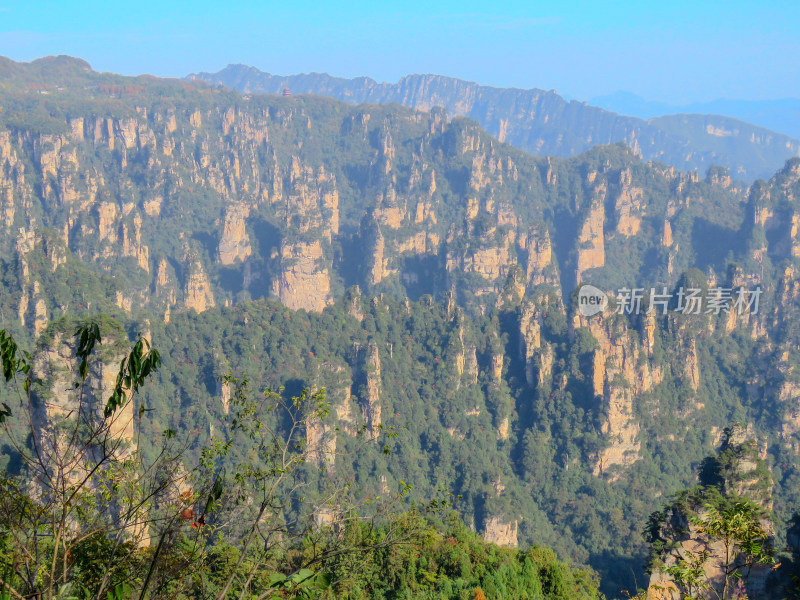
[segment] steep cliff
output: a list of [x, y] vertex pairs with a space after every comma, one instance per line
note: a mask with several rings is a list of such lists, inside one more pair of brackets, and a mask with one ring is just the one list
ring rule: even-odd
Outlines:
[[587, 216], [581, 227], [578, 242], [576, 277], [576, 282], [582, 282], [585, 271], [605, 266], [605, 236], [604, 232], [605, 216], [605, 187], [599, 187], [596, 191], [596, 196], [592, 201]]
[[251, 255], [252, 251], [248, 235], [245, 229], [245, 221], [249, 214], [249, 207], [245, 205], [229, 205], [226, 209], [222, 234], [219, 243], [219, 262], [224, 265], [231, 265], [239, 261], [243, 261]]
[[[746, 191], [713, 173], [705, 180], [641, 161], [621, 146], [599, 148], [570, 160], [536, 159], [496, 141], [467, 119], [449, 119], [439, 108], [423, 114], [394, 106], [354, 107], [322, 98], [245, 97], [196, 85], [136, 79], [136, 93], [120, 95], [101, 81], [123, 79], [79, 69], [77, 79], [56, 80], [62, 91], [46, 100], [58, 106], [72, 102], [69, 115], [48, 109], [44, 98], [23, 85], [31, 67], [16, 65], [1, 99], [11, 108], [31, 103], [31, 120], [0, 119], [0, 145], [5, 232], [4, 250], [17, 258], [8, 268], [15, 312], [25, 328], [65, 313], [90, 306], [132, 314], [145, 309], [169, 319], [177, 310], [230, 304], [249, 298], [274, 297], [293, 308], [321, 311], [349, 285], [415, 297], [455, 292], [458, 303], [480, 311], [499, 302], [512, 302], [541, 285], [560, 287], [565, 298], [571, 291], [574, 276], [608, 286], [630, 281], [642, 271], [651, 279], [672, 281], [694, 259], [705, 227], [736, 232]], [[56, 297], [45, 279], [63, 281], [74, 276], [71, 298]], [[776, 239], [774, 251], [793, 258], [791, 228]], [[710, 253], [709, 266], [723, 272], [727, 253]], [[45, 253], [53, 273], [42, 274], [38, 253]], [[764, 218], [765, 227], [775, 227], [776, 218]]]
[[518, 533], [518, 521], [506, 522], [500, 517], [491, 517], [484, 525], [483, 539], [488, 542], [502, 546], [517, 547], [518, 543], [517, 537]]
[[325, 260], [321, 241], [315, 241], [308, 243], [285, 244], [281, 246], [280, 257], [280, 272], [273, 283], [273, 293], [285, 304], [290, 308], [320, 311], [330, 302], [330, 285], [329, 270], [325, 265]]
[[633, 401], [661, 382], [663, 375], [663, 366], [652, 362], [639, 332], [629, 327], [626, 321], [614, 315], [603, 315], [588, 319], [587, 327], [598, 344], [592, 355], [592, 384], [595, 395], [602, 404], [604, 418], [601, 429], [609, 444], [600, 454], [594, 467], [594, 474], [606, 473], [612, 466], [628, 466], [640, 458], [641, 442], [638, 438], [640, 427], [634, 415]]

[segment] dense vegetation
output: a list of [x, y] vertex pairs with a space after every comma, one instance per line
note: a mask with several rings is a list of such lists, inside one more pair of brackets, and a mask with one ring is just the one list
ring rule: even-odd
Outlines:
[[[0, 265], [0, 317], [5, 328], [38, 357], [53, 352], [76, 316], [110, 314], [103, 323], [133, 341], [141, 333], [161, 350], [162, 367], [141, 394], [141, 438], [158, 441], [166, 431], [176, 432], [190, 465], [227, 429], [236, 385], [247, 375], [254, 389], [284, 403], [325, 388], [330, 408], [324, 420], [297, 424], [313, 433], [310, 461], [302, 471], [310, 502], [324, 497], [326, 481], [349, 483], [362, 501], [406, 489], [408, 503], [422, 505], [445, 493], [468, 530], [498, 541], [554, 548], [561, 560], [595, 569], [610, 595], [642, 585], [648, 551], [640, 532], [668, 493], [691, 486], [726, 424], [740, 420], [768, 444], [767, 463], [773, 471], [777, 543], [800, 502], [798, 496], [799, 290], [797, 272], [800, 243], [793, 220], [800, 211], [800, 160], [791, 161], [771, 179], [746, 189], [718, 167], [702, 179], [639, 160], [621, 145], [600, 147], [572, 159], [538, 159], [499, 143], [469, 121], [392, 106], [355, 107], [319, 97], [244, 97], [198, 84], [101, 75], [67, 58], [25, 66], [4, 64], [0, 176], [4, 187]], [[606, 314], [585, 320], [576, 313], [572, 293], [579, 277], [609, 291], [622, 286], [764, 287], [759, 316]], [[452, 598], [502, 585], [481, 572], [491, 563], [508, 578], [532, 578], [528, 550], [491, 550], [457, 526], [436, 527], [443, 541], [454, 537], [470, 557], [461, 577], [428, 555], [414, 576], [368, 593], [401, 596], [440, 577], [451, 578]], [[15, 446], [0, 438], [0, 470], [25, 478], [25, 462]], [[245, 435], [218, 464], [231, 472], [250, 446]], [[277, 301], [281, 284], [297, 306], [316, 294], [318, 310], [291, 310]], [[393, 570], [393, 555], [375, 553], [373, 563]], [[576, 272], [586, 251], [596, 250], [592, 268]], [[387, 431], [396, 435], [365, 445], [362, 438]], [[285, 283], [303, 269], [303, 279], [293, 289]], [[143, 457], [153, 461], [159, 454], [145, 444]], [[297, 516], [304, 510], [298, 500], [287, 513]], [[342, 592], [361, 593], [375, 581]], [[16, 414], [8, 426], [23, 433]]]
[[[696, 469], [714, 441], [707, 432], [717, 423], [738, 419], [762, 419], [759, 405], [741, 405], [735, 378], [715, 374], [726, 365], [716, 357], [748, 348], [747, 338], [725, 337], [703, 341], [701, 356], [704, 378], [700, 394], [708, 400], [707, 413], [691, 432], [676, 440], [654, 435], [643, 447], [642, 458], [627, 469], [630, 474], [618, 482], [594, 476], [590, 466], [603, 442], [598, 404], [587, 404], [583, 368], [594, 347], [591, 335], [569, 343], [564, 319], [556, 310], [548, 320], [545, 336], [560, 347], [556, 370], [571, 381], [567, 390], [536, 395], [525, 384], [524, 365], [515, 349], [519, 343], [515, 312], [468, 319], [428, 301], [407, 304], [386, 298], [372, 302], [353, 294], [320, 315], [291, 311], [276, 303], [244, 303], [234, 308], [178, 315], [166, 326], [153, 323], [151, 335], [161, 349], [165, 366], [143, 398], [151, 410], [141, 425], [144, 437], [152, 438], [169, 428], [189, 434], [193, 442], [188, 454], [194, 456], [226, 425], [218, 378], [228, 371], [247, 374], [261, 386], [284, 390], [288, 398], [306, 388], [325, 388], [340, 428], [336, 477], [358, 481], [368, 494], [379, 495], [383, 485], [393, 490], [403, 481], [412, 484], [411, 499], [424, 500], [446, 489], [458, 496], [454, 507], [478, 530], [496, 515], [504, 522], [520, 520], [519, 541], [524, 547], [532, 543], [546, 544], [578, 563], [590, 563], [603, 574], [608, 585], [634, 589], [630, 571], [620, 572], [620, 563], [642, 570], [647, 552], [640, 535], [649, 514], [659, 505], [660, 494], [691, 485]], [[359, 439], [343, 432], [368, 424], [363, 412], [367, 399], [367, 347], [377, 348], [381, 363], [380, 399], [384, 425], [396, 428], [399, 437], [385, 441], [392, 453], [384, 454], [382, 445], [362, 448]], [[678, 416], [696, 392], [669, 378], [642, 398], [636, 412], [649, 432], [681, 427]], [[794, 467], [776, 469], [780, 485], [777, 495], [780, 534], [795, 505]], [[479, 371], [457, 373], [457, 356], [465, 348], [475, 347]], [[493, 380], [490, 367], [493, 355], [507, 356], [503, 381]], [[508, 440], [498, 438], [498, 426], [506, 416], [514, 417]], [[665, 337], [660, 341], [666, 354], [676, 343]], [[355, 418], [353, 423], [340, 420], [346, 411]], [[355, 448], [361, 448], [357, 461], [350, 459]]]
[[[225, 432], [205, 442], [199, 457], [193, 461], [171, 428], [142, 437], [142, 415], [154, 409], [137, 402], [137, 392], [161, 366], [160, 354], [141, 337], [125, 356], [123, 332], [115, 321], [101, 318], [78, 323], [62, 320], [49, 328], [47, 336], [59, 353], [37, 358], [41, 379], [32, 368], [33, 356], [19, 348], [5, 329], [0, 334], [3, 376], [18, 397], [2, 405], [3, 440], [14, 447], [21, 462], [19, 475], [0, 474], [0, 597], [89, 600], [93, 598], [216, 598], [263, 599], [274, 595], [286, 598], [432, 598], [468, 600], [484, 593], [505, 598], [558, 599], [597, 597], [596, 581], [586, 572], [571, 569], [550, 551], [535, 546], [526, 551], [504, 550], [483, 542], [450, 512], [446, 497], [410, 509], [402, 504], [411, 486], [401, 482], [401, 493], [356, 499], [349, 483], [338, 488], [330, 471], [323, 482], [312, 482], [315, 451], [308, 420], [324, 420], [328, 410], [323, 393], [302, 393], [286, 402], [275, 392], [253, 393], [246, 380], [226, 376], [220, 381], [234, 386]], [[105, 383], [104, 368], [121, 351], [123, 358], [114, 384]], [[368, 446], [382, 443], [377, 435], [365, 441]]]

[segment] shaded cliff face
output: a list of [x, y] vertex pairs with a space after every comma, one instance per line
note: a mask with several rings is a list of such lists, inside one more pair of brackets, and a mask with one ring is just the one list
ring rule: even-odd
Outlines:
[[704, 171], [713, 164], [722, 164], [739, 178], [750, 179], [767, 176], [787, 159], [800, 153], [800, 140], [731, 118], [714, 115], [673, 115], [646, 120], [624, 116], [576, 101], [568, 102], [553, 91], [494, 88], [438, 75], [410, 75], [402, 78], [395, 84], [376, 82], [368, 78], [342, 79], [323, 74], [276, 76], [242, 65], [231, 65], [216, 73], [197, 73], [188, 77], [227, 87], [245, 93], [279, 94], [287, 87], [294, 93], [319, 94], [354, 103], [398, 103], [425, 111], [437, 106], [445, 108], [451, 115], [466, 116], [476, 121], [498, 139], [538, 155], [569, 156], [582, 152], [595, 145], [624, 142], [637, 154], [648, 160], [660, 160], [678, 168]]

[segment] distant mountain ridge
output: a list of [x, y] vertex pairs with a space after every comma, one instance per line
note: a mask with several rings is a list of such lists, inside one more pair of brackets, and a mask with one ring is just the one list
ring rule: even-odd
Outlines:
[[722, 115], [743, 121], [794, 137], [800, 138], [800, 99], [792, 98], [758, 101], [718, 99], [707, 102], [697, 102], [681, 105], [675, 105], [664, 102], [647, 100], [633, 93], [621, 91], [613, 94], [591, 98], [588, 102], [593, 105], [622, 114], [634, 116], [645, 119], [677, 113]]
[[198, 73], [189, 75], [187, 79], [200, 80], [244, 93], [280, 93], [286, 87], [293, 93], [323, 95], [353, 103], [398, 103], [423, 111], [439, 105], [451, 114], [472, 118], [498, 139], [538, 155], [573, 156], [596, 145], [624, 142], [645, 160], [658, 160], [681, 169], [695, 169], [703, 172], [713, 164], [724, 166], [737, 178], [750, 180], [768, 176], [783, 165], [787, 159], [800, 154], [800, 140], [731, 118], [711, 115], [674, 115], [647, 120], [620, 115], [577, 101], [568, 102], [552, 90], [495, 88], [439, 75], [409, 75], [394, 83], [379, 83], [367, 77], [351, 79], [338, 78], [323, 73], [277, 76], [243, 65], [230, 65], [216, 73]]

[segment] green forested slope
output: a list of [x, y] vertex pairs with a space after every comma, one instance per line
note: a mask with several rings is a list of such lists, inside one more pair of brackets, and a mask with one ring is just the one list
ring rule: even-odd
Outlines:
[[[108, 312], [133, 336], [144, 329], [164, 355], [164, 368], [147, 394], [143, 429], [154, 434], [171, 425], [193, 442], [193, 452], [223, 427], [226, 391], [217, 378], [226, 372], [247, 373], [256, 386], [326, 389], [333, 407], [325, 435], [337, 439], [336, 473], [373, 489], [410, 482], [419, 501], [445, 487], [461, 498], [455, 506], [470, 528], [496, 542], [553, 546], [564, 559], [598, 569], [606, 590], [633, 589], [632, 573], [640, 574], [646, 558], [640, 530], [666, 494], [692, 484], [697, 467], [730, 422], [743, 421], [768, 445], [767, 457], [776, 477], [775, 509], [782, 524], [796, 509], [800, 376], [797, 372], [800, 160], [789, 161], [779, 173], [746, 189], [734, 183], [724, 169], [712, 168], [704, 179], [655, 163], [643, 163], [622, 146], [599, 147], [571, 159], [535, 158], [494, 140], [473, 122], [389, 105], [356, 107], [320, 97], [244, 97], [190, 83], [101, 75], [69, 60], [3, 67], [0, 120], [0, 312], [4, 325], [31, 347], [51, 319]], [[577, 282], [590, 282], [612, 293], [620, 287], [764, 288], [758, 315], [602, 314], [588, 319], [576, 313], [573, 292]], [[390, 455], [371, 445], [357, 462], [346, 458], [361, 424], [372, 430], [384, 424], [402, 428]], [[3, 462], [16, 469], [13, 449], [2, 445]]]

